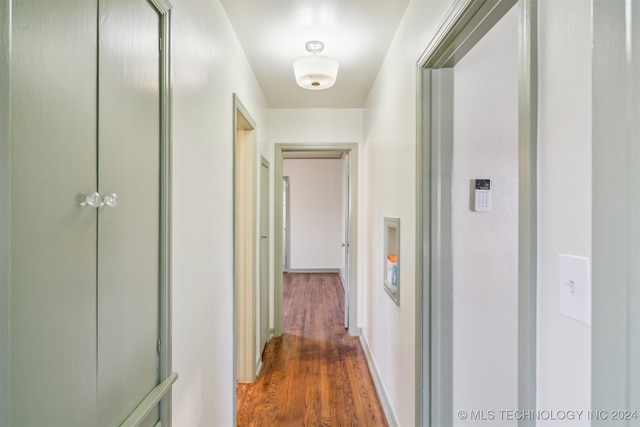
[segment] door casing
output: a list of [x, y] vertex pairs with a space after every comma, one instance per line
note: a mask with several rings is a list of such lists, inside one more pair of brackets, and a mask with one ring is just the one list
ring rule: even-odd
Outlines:
[[[638, 265], [640, 242], [640, 174], [640, 122], [640, 100], [637, 95], [640, 88], [640, 9], [636, 1], [592, 1], [591, 8], [592, 42], [592, 98], [591, 103], [592, 125], [591, 160], [592, 173], [591, 192], [592, 238], [591, 242], [592, 300], [591, 334], [589, 338], [591, 349], [591, 408], [602, 410], [609, 409], [635, 415], [640, 405], [640, 269]], [[613, 426], [611, 419], [592, 420], [592, 426]], [[640, 421], [634, 419], [622, 424], [638, 427]]]
[[[345, 143], [341, 144], [329, 143], [326, 144], [275, 144], [275, 166], [274, 170], [275, 180], [275, 210], [274, 214], [275, 230], [282, 230], [283, 188], [283, 157], [285, 152], [324, 151], [343, 151], [348, 153], [350, 174], [349, 187], [350, 198], [349, 237], [349, 255], [348, 280], [350, 284], [347, 297], [349, 301], [349, 333], [354, 336], [359, 336], [360, 330], [358, 323], [358, 278], [357, 274], [358, 236], [358, 143]], [[274, 269], [275, 279], [274, 302], [274, 335], [279, 336], [283, 331], [283, 269], [282, 264], [284, 245], [282, 233], [276, 233], [275, 240], [275, 260]]]

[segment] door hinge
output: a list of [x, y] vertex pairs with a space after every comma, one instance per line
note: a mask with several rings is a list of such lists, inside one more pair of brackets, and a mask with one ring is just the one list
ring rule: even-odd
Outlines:
[[163, 45], [163, 40], [161, 36], [159, 39], [159, 51], [160, 51], [164, 50], [162, 49]]
[[160, 354], [161, 350], [161, 341], [159, 338], [157, 341], [157, 353]]

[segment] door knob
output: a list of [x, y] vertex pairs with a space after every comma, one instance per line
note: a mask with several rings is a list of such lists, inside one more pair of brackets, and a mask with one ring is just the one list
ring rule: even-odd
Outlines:
[[118, 198], [116, 193], [111, 193], [103, 197], [104, 206], [105, 205], [109, 207], [116, 207], [118, 202]]
[[80, 204], [80, 206], [85, 207], [100, 208], [104, 206], [112, 207], [116, 207], [118, 202], [118, 198], [115, 193], [111, 193], [103, 197], [97, 192], [93, 192], [93, 193], [86, 195], [83, 200]]
[[97, 192], [93, 192], [93, 193], [86, 195], [83, 202], [80, 203], [80, 206], [85, 207], [99, 208], [103, 206], [104, 204], [102, 198], [102, 196]]

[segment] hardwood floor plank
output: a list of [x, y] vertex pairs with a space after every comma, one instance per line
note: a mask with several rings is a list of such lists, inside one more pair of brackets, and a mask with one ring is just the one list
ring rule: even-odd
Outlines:
[[388, 426], [358, 338], [349, 336], [343, 325], [344, 292], [338, 274], [299, 274], [285, 274], [283, 288], [284, 334], [267, 342], [263, 355], [263, 365], [259, 376], [254, 383], [237, 385], [237, 405], [236, 422], [239, 427], [270, 426]]

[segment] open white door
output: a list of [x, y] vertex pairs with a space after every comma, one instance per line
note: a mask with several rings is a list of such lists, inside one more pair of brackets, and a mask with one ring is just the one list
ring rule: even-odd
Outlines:
[[342, 280], [344, 281], [344, 323], [345, 329], [349, 329], [349, 310], [350, 264], [349, 260], [350, 244], [350, 227], [351, 213], [350, 205], [351, 201], [350, 188], [350, 183], [349, 152], [345, 152], [343, 157], [344, 161], [344, 179], [343, 183], [344, 205], [344, 239], [342, 245], [344, 249], [344, 263], [343, 276]]
[[259, 260], [260, 264], [259, 271], [259, 298], [260, 302], [259, 307], [260, 312], [259, 319], [259, 343], [257, 356], [262, 360], [262, 353], [269, 338], [269, 320], [270, 316], [269, 309], [269, 249], [270, 245], [269, 224], [269, 170], [270, 166], [268, 161], [263, 157], [261, 157], [260, 178], [260, 233]]

